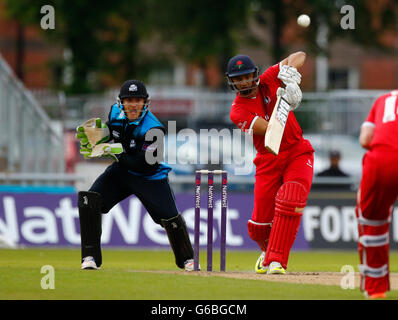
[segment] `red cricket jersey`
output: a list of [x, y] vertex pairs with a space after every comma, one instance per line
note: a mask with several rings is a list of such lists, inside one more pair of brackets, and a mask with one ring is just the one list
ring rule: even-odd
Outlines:
[[395, 90], [387, 94], [383, 95], [376, 100], [369, 113], [364, 125], [371, 125], [375, 127], [373, 138], [370, 145], [370, 150], [381, 147], [387, 147], [390, 151], [398, 152], [398, 90]]
[[[258, 117], [263, 117], [267, 122], [270, 119], [277, 99], [276, 92], [278, 88], [282, 86], [282, 82], [277, 77], [279, 70], [279, 64], [276, 64], [265, 71], [260, 77], [259, 89], [256, 98], [249, 98], [241, 97], [238, 92], [232, 106], [230, 116], [231, 120], [243, 131], [249, 131]], [[287, 150], [300, 140], [302, 140], [302, 130], [297, 121], [293, 112], [290, 112], [288, 118], [283, 136], [281, 141], [280, 150], [281, 151]], [[253, 143], [258, 153], [263, 154], [271, 153], [264, 147], [264, 136], [260, 135], [253, 135]]]

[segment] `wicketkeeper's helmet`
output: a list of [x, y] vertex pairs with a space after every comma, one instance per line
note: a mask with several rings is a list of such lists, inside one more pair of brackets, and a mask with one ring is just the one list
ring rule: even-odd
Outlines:
[[146, 102], [149, 96], [148, 94], [145, 86], [141, 81], [137, 80], [128, 80], [123, 83], [123, 84], [120, 89], [119, 98], [121, 100], [125, 98], [131, 97], [144, 98]]
[[246, 94], [252, 89], [256, 87], [259, 83], [259, 70], [250, 57], [246, 55], [237, 55], [230, 59], [228, 63], [226, 75], [231, 90], [235, 91], [239, 91], [236, 86], [236, 82], [234, 82], [233, 77], [249, 74], [253, 73], [254, 75], [253, 82], [254, 80], [255, 85], [249, 89], [241, 90], [242, 93]]
[[124, 107], [121, 101], [125, 98], [135, 97], [138, 98], [144, 98], [144, 106], [142, 110], [141, 114], [134, 122], [138, 123], [144, 117], [148, 110], [148, 106], [150, 103], [149, 94], [148, 96], [147, 90], [145, 86], [141, 81], [137, 80], [128, 80], [123, 83], [120, 90], [117, 100], [118, 107], [122, 109], [120, 110], [124, 110]]

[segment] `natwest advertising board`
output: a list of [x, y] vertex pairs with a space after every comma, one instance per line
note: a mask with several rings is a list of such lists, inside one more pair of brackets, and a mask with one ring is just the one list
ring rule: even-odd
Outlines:
[[[0, 196], [0, 234], [16, 244], [27, 246], [80, 246], [80, 235], [77, 202], [77, 194], [73, 193], [58, 194], [44, 193], [12, 193], [2, 192]], [[333, 249], [356, 248], [358, 235], [355, 214], [355, 193], [337, 193], [320, 192], [311, 194], [304, 212], [294, 249], [307, 250], [312, 248], [317, 249]], [[115, 206], [108, 214], [103, 215], [102, 245], [107, 246], [138, 248], [153, 247], [169, 247], [167, 236], [162, 227], [154, 223], [139, 200], [134, 195]], [[257, 249], [257, 245], [249, 238], [247, 231], [247, 220], [250, 219], [253, 206], [253, 195], [244, 193], [231, 193], [228, 198], [227, 245], [228, 249]], [[192, 242], [194, 234], [194, 198], [192, 193], [180, 193], [175, 196], [178, 207], [186, 221]], [[215, 195], [214, 220], [214, 227], [213, 231], [215, 246], [219, 246], [220, 217], [221, 209], [219, 196]], [[202, 199], [200, 240], [202, 247], [206, 245], [207, 216], [206, 201], [207, 194], [203, 194]], [[390, 242], [391, 248], [398, 248], [398, 209], [394, 209], [392, 218]]]

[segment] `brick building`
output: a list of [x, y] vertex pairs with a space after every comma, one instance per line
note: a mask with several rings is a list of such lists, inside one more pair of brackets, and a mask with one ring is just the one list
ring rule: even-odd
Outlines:
[[62, 54], [62, 50], [44, 41], [41, 32], [39, 20], [37, 27], [25, 27], [16, 21], [7, 17], [3, 2], [0, 0], [0, 52], [19, 78], [23, 81], [26, 86], [30, 88], [46, 88], [50, 86], [53, 78], [51, 64], [55, 58], [59, 58]]

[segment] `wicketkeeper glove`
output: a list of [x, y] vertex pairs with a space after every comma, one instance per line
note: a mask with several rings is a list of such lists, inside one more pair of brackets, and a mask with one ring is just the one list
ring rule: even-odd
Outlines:
[[299, 86], [295, 83], [290, 83], [286, 85], [286, 88], [278, 88], [277, 92], [277, 96], [280, 97], [280, 96], [286, 100], [289, 104], [291, 108], [291, 110], [295, 110], [300, 104], [302, 99], [302, 92]]
[[119, 154], [123, 152], [123, 148], [121, 144], [119, 143], [107, 144], [109, 143], [103, 143], [95, 145], [91, 152], [87, 155], [87, 158], [109, 157], [111, 157], [113, 160], [118, 161], [118, 159], [115, 154]]
[[285, 65], [280, 65], [280, 70], [277, 77], [286, 85], [290, 83], [295, 83], [300, 86], [301, 80], [301, 75], [296, 68], [291, 66]]
[[80, 151], [80, 155], [81, 153], [84, 157], [85, 158], [89, 158], [92, 152], [92, 148], [89, 148], [85, 146], [81, 146]]
[[88, 120], [81, 125], [76, 128], [77, 133], [76, 136], [80, 141], [81, 146], [80, 149], [80, 153], [87, 159], [101, 157], [110, 157], [115, 160], [118, 161], [116, 154], [119, 154], [123, 152], [123, 146], [119, 143], [111, 144], [103, 143], [109, 140], [109, 131], [108, 127], [104, 124], [100, 118], [93, 118]]
[[77, 131], [76, 138], [80, 139], [81, 147], [86, 148], [92, 148], [96, 145], [105, 142], [109, 140], [109, 130], [106, 124], [104, 124], [100, 118], [92, 118], [77, 127], [76, 130]]

